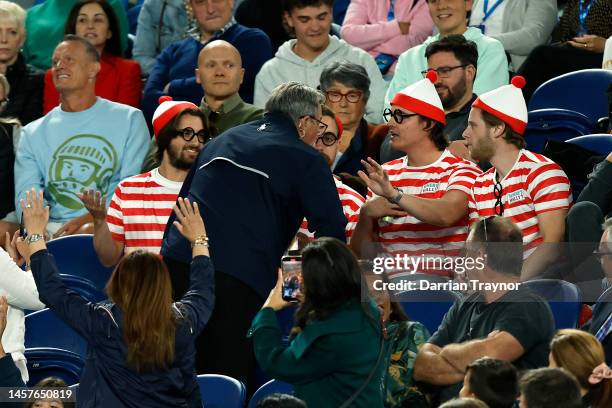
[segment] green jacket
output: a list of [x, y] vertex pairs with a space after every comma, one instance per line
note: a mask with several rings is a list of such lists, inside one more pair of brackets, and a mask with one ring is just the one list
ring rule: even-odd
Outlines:
[[211, 115], [212, 111], [203, 98], [200, 108], [205, 114], [208, 119], [208, 125], [214, 137], [233, 127], [263, 118], [263, 109], [247, 103], [242, 100], [237, 92], [225, 101], [216, 115]]
[[[264, 372], [273, 378], [293, 384], [295, 392], [295, 396], [305, 401], [309, 407], [323, 408], [328, 407], [338, 408], [360, 388], [374, 368], [380, 353], [380, 339], [379, 312], [372, 302], [368, 306], [376, 326], [364, 312], [360, 303], [349, 303], [326, 319], [309, 323], [290, 343], [288, 347], [282, 344], [282, 336], [275, 313], [271, 308], [264, 308], [256, 315], [248, 335], [253, 338], [256, 358]], [[386, 372], [386, 342], [382, 357], [375, 373], [366, 387], [350, 407], [383, 408], [383, 383]]]

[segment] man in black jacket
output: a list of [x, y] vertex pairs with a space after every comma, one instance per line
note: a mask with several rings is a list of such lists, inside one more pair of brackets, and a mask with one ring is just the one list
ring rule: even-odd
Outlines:
[[[317, 236], [329, 236], [345, 240], [345, 219], [329, 167], [322, 156], [312, 147], [327, 128], [321, 121], [323, 96], [308, 86], [293, 81], [277, 86], [266, 105], [266, 113], [263, 119], [232, 128], [208, 143], [201, 152], [185, 181], [179, 196], [198, 202], [210, 236], [211, 258], [215, 267], [215, 307], [212, 317], [199, 340], [197, 364], [198, 373], [224, 373], [245, 382], [247, 389], [253, 389], [255, 363], [251, 343], [245, 338], [251, 322], [275, 284], [281, 256], [288, 248], [305, 216]], [[180, 297], [188, 282], [189, 245], [173, 225], [171, 216], [167, 226], [161, 251], [171, 272], [176, 297]]]

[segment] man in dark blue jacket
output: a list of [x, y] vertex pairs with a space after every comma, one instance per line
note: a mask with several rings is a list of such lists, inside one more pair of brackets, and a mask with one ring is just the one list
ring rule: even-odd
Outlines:
[[[215, 306], [211, 319], [198, 342], [197, 373], [222, 373], [244, 381], [248, 388], [253, 382], [255, 362], [251, 343], [245, 338], [251, 321], [275, 284], [281, 257], [288, 247], [305, 216], [316, 236], [329, 236], [344, 240], [346, 221], [328, 165], [322, 156], [312, 146], [327, 127], [320, 121], [323, 96], [313, 89], [295, 82], [288, 82], [276, 88], [266, 105], [266, 113], [263, 119], [232, 128], [211, 141], [204, 147], [186, 179], [179, 195], [198, 202], [207, 227], [216, 279]], [[173, 225], [172, 216], [167, 226], [161, 252], [172, 274], [175, 298], [180, 297], [188, 282], [189, 245]]]

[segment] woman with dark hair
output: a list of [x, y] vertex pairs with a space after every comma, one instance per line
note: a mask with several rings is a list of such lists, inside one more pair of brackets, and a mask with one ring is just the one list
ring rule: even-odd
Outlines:
[[381, 144], [388, 131], [388, 125], [373, 126], [364, 119], [367, 102], [370, 95], [370, 79], [366, 71], [362, 66], [345, 61], [332, 63], [323, 70], [320, 77], [320, 87], [326, 98], [326, 105], [340, 118], [343, 128], [343, 135], [337, 155], [334, 159], [332, 170], [335, 174], [345, 173], [356, 177], [359, 170], [365, 170], [360, 162], [370, 156], [379, 162], [379, 152]]
[[192, 246], [191, 280], [189, 289], [179, 302], [172, 303], [172, 287], [169, 272], [160, 256], [139, 250], [123, 256], [107, 284], [108, 302], [92, 304], [66, 287], [60, 277], [53, 257], [47, 250], [43, 236], [49, 216], [49, 208], [44, 206], [43, 193], [38, 193], [33, 189], [21, 203], [27, 232], [28, 253], [22, 254], [30, 265], [42, 301], [88, 342], [88, 352], [79, 387], [79, 407], [201, 407], [201, 399], [194, 366], [195, 358], [195, 339], [210, 317], [213, 300], [213, 268], [209, 259], [208, 244], [205, 227], [196, 204], [180, 198], [174, 208], [177, 218], [176, 227]]
[[408, 406], [414, 408], [430, 406], [425, 396], [414, 384], [413, 375], [414, 365], [418, 351], [430, 336], [429, 332], [421, 322], [410, 321], [400, 303], [392, 300], [389, 292], [379, 286], [381, 282], [387, 283], [389, 278], [384, 274], [379, 275], [370, 273], [365, 274], [369, 292], [379, 308], [386, 328], [389, 345], [387, 361], [388, 366], [385, 383], [385, 407], [403, 407]]
[[[357, 260], [348, 247], [335, 238], [320, 238], [306, 245], [302, 257], [302, 299], [296, 313], [289, 346], [284, 346], [275, 312], [289, 305], [282, 297], [282, 275], [279, 270], [278, 282], [254, 320], [249, 333], [253, 340], [256, 357], [264, 372], [273, 378], [294, 384], [295, 395], [313, 407], [383, 407], [383, 397], [380, 386], [386, 370], [385, 357], [386, 348], [378, 309], [367, 295], [367, 289], [362, 283], [360, 269]], [[362, 293], [366, 294], [363, 303], [361, 299]]]
[[[113, 9], [106, 0], [83, 0], [75, 4], [71, 10], [65, 25], [65, 34], [75, 34], [88, 40], [97, 50], [100, 56], [100, 62], [101, 68], [96, 78], [95, 92], [97, 96], [113, 101], [139, 108], [142, 90], [141, 71], [139, 64], [135, 61], [122, 58], [119, 26], [118, 21]], [[59, 105], [59, 95], [54, 85], [51, 68], [45, 74], [43, 109], [44, 115]]]

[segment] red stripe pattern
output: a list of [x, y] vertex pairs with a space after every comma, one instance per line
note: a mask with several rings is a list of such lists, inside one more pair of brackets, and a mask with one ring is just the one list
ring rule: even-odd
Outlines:
[[[400, 189], [403, 193], [422, 198], [435, 199], [442, 198], [447, 192], [455, 190], [462, 192], [469, 196], [474, 182], [481, 171], [476, 165], [458, 157], [445, 150], [437, 161], [425, 167], [412, 167], [408, 165], [407, 156], [384, 164], [383, 168], [387, 172], [392, 185]], [[394, 256], [399, 255], [420, 256], [424, 254], [431, 256], [455, 256], [467, 238], [468, 226], [468, 217], [449, 227], [441, 227], [426, 223], [409, 214], [403, 217], [393, 217], [390, 222], [379, 220], [378, 225], [378, 239], [388, 253]]]
[[[518, 225], [522, 232], [525, 249], [524, 257], [528, 257], [543, 240], [538, 224], [538, 214], [550, 211], [568, 209], [572, 202], [572, 197], [569, 179], [559, 165], [542, 155], [526, 150], [521, 150], [516, 162], [510, 171], [501, 182], [502, 188], [502, 201], [504, 208], [503, 216], [509, 218]], [[477, 178], [470, 196], [470, 223], [481, 218], [495, 215], [495, 203], [494, 188], [496, 177], [496, 168], [492, 168]]]
[[[359, 213], [362, 206], [365, 202], [365, 199], [353, 189], [334, 177], [334, 180], [340, 200], [344, 214], [347, 220], [346, 230], [347, 243], [349, 242], [355, 228], [359, 219]], [[310, 232], [308, 229], [308, 223], [306, 219], [304, 219], [298, 232], [306, 236], [311, 239], [314, 239], [314, 232]]]
[[182, 183], [168, 180], [159, 175], [158, 168], [148, 172], [128, 178], [120, 182], [111, 201], [107, 216], [107, 222], [112, 235], [116, 241], [124, 243], [126, 252], [141, 249], [155, 253], [159, 253], [165, 228], [179, 193]]

